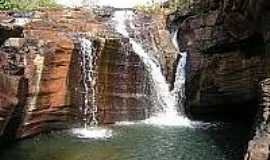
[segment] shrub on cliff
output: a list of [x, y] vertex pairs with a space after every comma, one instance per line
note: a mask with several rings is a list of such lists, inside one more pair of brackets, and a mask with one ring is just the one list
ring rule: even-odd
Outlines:
[[191, 0], [170, 0], [168, 4], [170, 9], [170, 10], [174, 11], [177, 10], [181, 10], [185, 9], [191, 5]]
[[151, 14], [160, 13], [169, 12], [173, 12], [177, 10], [182, 10], [188, 8], [186, 7], [190, 7], [191, 0], [170, 0], [162, 4], [159, 3], [155, 1], [157, 0], [152, 0], [152, 1], [151, 5], [148, 4], [144, 5], [140, 5], [136, 6], [136, 10]]
[[153, 14], [162, 13], [164, 12], [164, 8], [158, 3], [154, 3], [150, 5], [146, 4], [148, 5], [138, 5], [134, 8], [138, 11], [144, 12], [148, 14]]
[[57, 6], [57, 5], [54, 0], [0, 0], [0, 10], [36, 10], [40, 8], [52, 8]]

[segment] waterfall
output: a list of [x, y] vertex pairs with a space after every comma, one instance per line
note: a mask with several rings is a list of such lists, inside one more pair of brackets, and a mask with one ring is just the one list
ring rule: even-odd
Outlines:
[[30, 98], [29, 102], [29, 106], [28, 110], [31, 111], [35, 110], [37, 107], [37, 102], [38, 96], [40, 92], [40, 86], [42, 75], [42, 74], [44, 67], [44, 60], [45, 60], [44, 56], [42, 56], [38, 54], [37, 54], [33, 62], [33, 63], [35, 67], [35, 72], [32, 83], [33, 83], [34, 89], [34, 95]]
[[183, 114], [185, 99], [185, 88], [186, 74], [186, 70], [185, 70], [187, 58], [187, 53], [185, 52], [180, 52], [180, 51], [177, 40], [178, 31], [176, 31], [173, 33], [173, 37], [172, 41], [174, 45], [181, 57], [179, 60], [177, 67], [177, 69], [175, 75], [175, 79], [173, 93], [176, 98], [177, 100], [178, 98], [178, 103], [182, 105], [181, 107], [182, 111], [181, 111]]
[[123, 36], [129, 39], [130, 42], [135, 53], [140, 57], [146, 68], [154, 84], [153, 85], [154, 93], [156, 93], [156, 97], [153, 101], [157, 104], [156, 107], [161, 106], [161, 109], [156, 109], [160, 111], [153, 114], [149, 119], [145, 120], [145, 124], [146, 123], [161, 125], [184, 125], [186, 126], [190, 124], [188, 119], [179, 113], [178, 114], [177, 108], [179, 105], [179, 99], [181, 95], [179, 97], [179, 91], [183, 95], [185, 78], [184, 77], [185, 57], [186, 57], [184, 53], [182, 53], [182, 57], [179, 63], [177, 70], [176, 77], [175, 86], [174, 90], [170, 91], [170, 87], [166, 80], [165, 76], [162, 73], [161, 66], [156, 58], [152, 56], [143, 49], [143, 44], [138, 43], [135, 39], [131, 38], [127, 29], [129, 27], [131, 30], [134, 26], [132, 23], [133, 17], [135, 16], [133, 11], [116, 11], [112, 20], [116, 25], [115, 27], [117, 32], [118, 32]]
[[81, 107], [81, 109], [83, 117], [84, 128], [75, 128], [71, 130], [71, 133], [79, 138], [102, 139], [106, 138], [110, 138], [112, 135], [112, 129], [98, 127], [98, 121], [97, 116], [98, 108], [96, 102], [96, 77], [95, 72], [97, 68], [96, 61], [97, 56], [96, 53], [96, 49], [93, 42], [90, 40], [86, 38], [79, 38], [80, 46], [80, 59], [81, 65], [80, 63], [82, 79], [81, 82], [83, 90], [82, 95], [83, 100], [83, 104]]
[[81, 81], [83, 90], [82, 94], [83, 100], [83, 106], [81, 106], [81, 110], [83, 115], [83, 119], [85, 127], [90, 126], [96, 125], [98, 124], [97, 115], [98, 110], [96, 102], [96, 95], [95, 88], [96, 84], [95, 67], [95, 56], [96, 58], [95, 52], [95, 48], [92, 41], [85, 38], [80, 38], [79, 41], [80, 41], [80, 45], [81, 71], [82, 79]]

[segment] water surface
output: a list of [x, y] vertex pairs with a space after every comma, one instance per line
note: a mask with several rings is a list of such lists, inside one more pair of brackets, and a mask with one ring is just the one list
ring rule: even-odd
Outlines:
[[112, 131], [112, 137], [108, 138], [92, 139], [88, 139], [80, 138], [68, 131], [54, 133], [41, 135], [35, 138], [25, 140], [1, 149], [0, 159], [3, 160], [240, 160], [242, 157], [243, 147], [246, 142], [246, 136], [248, 132], [248, 128], [241, 124], [231, 124], [227, 123], [223, 124], [200, 125], [200, 127], [193, 128], [179, 127], [160, 127], [143, 124], [136, 124], [124, 126], [112, 126], [108, 128]]

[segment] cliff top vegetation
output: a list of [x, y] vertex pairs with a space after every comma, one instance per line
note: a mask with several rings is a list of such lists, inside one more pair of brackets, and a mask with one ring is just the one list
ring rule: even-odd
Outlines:
[[54, 8], [58, 6], [54, 0], [0, 0], [0, 10], [11, 10], [28, 11], [35, 10], [41, 8]]

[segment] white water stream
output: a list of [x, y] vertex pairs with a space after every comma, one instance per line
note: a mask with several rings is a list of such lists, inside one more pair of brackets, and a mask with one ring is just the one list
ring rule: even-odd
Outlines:
[[81, 107], [82, 114], [83, 118], [84, 128], [76, 128], [71, 130], [71, 132], [75, 135], [80, 138], [88, 138], [93, 139], [108, 138], [112, 136], [112, 132], [110, 129], [98, 127], [97, 124], [98, 126], [97, 114], [98, 110], [96, 102], [96, 92], [95, 88], [96, 84], [96, 76], [94, 75], [96, 63], [95, 56], [95, 49], [94, 45], [92, 41], [86, 38], [81, 38], [79, 39], [80, 45], [80, 55], [82, 82], [82, 86], [83, 90], [82, 94], [83, 100], [83, 104]]
[[[135, 15], [134, 15], [133, 11], [116, 11], [112, 20], [115, 24], [115, 29], [121, 34], [125, 37], [129, 39], [133, 49], [138, 56], [140, 57], [147, 69], [153, 82], [155, 93], [158, 95], [156, 100], [158, 104], [162, 106], [161, 111], [153, 114], [153, 116], [143, 122], [149, 124], [172, 126], [190, 126], [190, 122], [187, 118], [180, 114], [177, 110], [177, 106], [182, 105], [179, 102], [179, 98], [183, 97], [185, 78], [185, 70], [186, 54], [182, 52], [182, 57], [177, 68], [176, 78], [174, 90], [170, 91], [170, 87], [166, 80], [165, 76], [162, 73], [161, 66], [155, 58], [149, 54], [143, 49], [143, 45], [139, 43], [134, 39], [129, 37], [129, 34], [127, 28], [132, 28], [133, 25], [132, 22]], [[177, 46], [176, 36], [174, 39], [175, 43], [176, 41], [175, 45]], [[183, 93], [179, 96], [179, 92]]]
[[[155, 113], [148, 119], [140, 122], [152, 125], [165, 126], [191, 126], [190, 120], [179, 113], [177, 107], [181, 106], [183, 102], [184, 97], [185, 79], [185, 75], [186, 53], [180, 53], [182, 57], [181, 58], [178, 65], [177, 70], [175, 77], [174, 89], [171, 91], [165, 77], [162, 73], [161, 67], [157, 60], [145, 51], [142, 44], [138, 43], [135, 39], [129, 37], [129, 31], [126, 29], [135, 27], [132, 23], [134, 16], [135, 16], [133, 11], [124, 10], [120, 11], [116, 11], [112, 20], [114, 22], [116, 31], [125, 37], [130, 39], [129, 40], [135, 53], [140, 57], [144, 64], [154, 84], [153, 84], [157, 99], [156, 100], [158, 104], [162, 107], [161, 111]], [[63, 5], [67, 7], [90, 7], [95, 5], [102, 6], [111, 6], [117, 8], [133, 8], [138, 5], [151, 5], [152, 1], [150, 0], [100, 0], [96, 1], [74, 0], [57, 0], [58, 3]], [[88, 128], [86, 124], [85, 128], [81, 128], [73, 129], [71, 132], [81, 138], [108, 138], [113, 135], [110, 129], [95, 127], [89, 127]], [[97, 123], [95, 116], [97, 108], [95, 106], [90, 109], [88, 105], [91, 100], [93, 105], [95, 103], [95, 99], [89, 100], [86, 96], [85, 98], [85, 104], [87, 104], [85, 110], [86, 116], [89, 112], [93, 115], [91, 121], [93, 121], [96, 125]], [[92, 53], [87, 52], [92, 46], [91, 42], [84, 39], [81, 41], [82, 45], [81, 51], [85, 58], [89, 57]], [[174, 45], [178, 50], [177, 38], [177, 34], [176, 32], [173, 41]], [[85, 85], [85, 91], [94, 90]], [[167, 0], [155, 0], [155, 2], [161, 3]], [[92, 79], [86, 73], [85, 81], [87, 79]], [[86, 62], [82, 62], [82, 66], [86, 66]], [[123, 122], [126, 124], [134, 124], [129, 122]], [[86, 70], [85, 67], [82, 69]]]
[[[95, 59], [93, 43], [89, 40], [85, 38], [82, 38], [78, 41], [80, 41], [80, 51], [82, 76], [82, 80], [84, 92], [83, 93], [84, 102], [82, 110], [83, 110], [84, 118], [83, 118], [85, 125], [85, 129], [88, 125], [92, 126], [98, 124], [97, 117], [96, 118], [98, 110], [96, 103], [96, 97], [95, 92], [96, 94], [95, 88], [96, 82], [96, 78], [94, 75], [94, 71]], [[92, 94], [90, 96], [89, 92], [90, 93]]]

